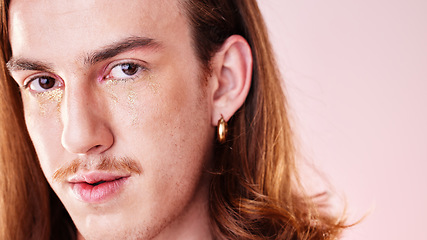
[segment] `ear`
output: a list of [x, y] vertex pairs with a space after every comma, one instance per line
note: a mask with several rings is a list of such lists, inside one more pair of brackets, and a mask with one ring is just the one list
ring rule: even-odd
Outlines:
[[213, 57], [212, 66], [211, 64], [212, 72], [211, 81], [213, 81], [212, 96], [213, 96], [212, 119], [212, 125], [216, 126], [217, 124], [222, 115], [227, 122], [244, 103], [248, 94], [250, 88], [252, 76], [252, 69], [253, 61], [251, 49], [247, 41], [242, 36], [234, 35], [227, 39]]

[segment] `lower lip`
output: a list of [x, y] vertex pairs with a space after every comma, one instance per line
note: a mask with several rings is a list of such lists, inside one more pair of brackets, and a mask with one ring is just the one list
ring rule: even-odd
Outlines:
[[95, 186], [85, 183], [71, 183], [71, 188], [74, 193], [77, 197], [79, 199], [85, 202], [92, 203], [101, 203], [106, 201], [112, 198], [119, 193], [128, 178], [121, 178], [116, 180], [112, 181], [105, 182]]

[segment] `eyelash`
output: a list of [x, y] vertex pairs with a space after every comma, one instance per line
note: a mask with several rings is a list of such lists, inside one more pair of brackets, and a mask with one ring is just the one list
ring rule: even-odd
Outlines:
[[[47, 92], [63, 86], [63, 84], [62, 80], [58, 79], [59, 77], [46, 74], [48, 75], [38, 75], [30, 78], [24, 85], [24, 89], [28, 89], [32, 92], [36, 93], [37, 94]], [[38, 88], [40, 88], [39, 90], [38, 90], [31, 88], [31, 86], [35, 81], [39, 80], [39, 81], [43, 79], [55, 80], [54, 81], [53, 86], [47, 89], [41, 89], [40, 83], [39, 84]], [[36, 88], [37, 88], [37, 86], [33, 87]]]
[[[103, 75], [102, 80], [113, 81], [117, 82], [120, 81], [132, 81], [139, 77], [142, 72], [148, 70], [148, 69], [141, 64], [136, 63], [133, 61], [124, 61], [112, 64], [111, 68], [107, 66], [106, 74]], [[62, 80], [57, 76], [53, 76], [49, 74], [44, 75], [38, 75], [30, 78], [24, 85], [24, 89], [28, 89], [32, 92], [37, 94], [54, 90], [55, 89], [64, 85]], [[40, 81], [38, 86], [30, 87], [35, 81], [39, 81], [43, 79], [47, 79], [54, 80], [55, 82], [52, 87], [48, 88], [44, 88], [40, 86]], [[115, 74], [120, 74], [120, 73], [112, 72], [118, 67], [122, 67], [117, 70], [122, 72], [121, 74], [128, 76], [120, 77], [115, 77], [110, 75]], [[129, 68], [135, 68], [131, 74], [125, 73], [126, 69], [122, 68], [126, 66]]]
[[[148, 69], [141, 64], [136, 63], [133, 61], [121, 61], [123, 62], [115, 63], [111, 66], [113, 67], [107, 67], [107, 74], [103, 76], [103, 80], [118, 81], [130, 81], [134, 80], [138, 78], [142, 72], [148, 70]], [[122, 67], [118, 69], [120, 75], [120, 73], [128, 76], [122, 77], [118, 77], [110, 76], [115, 73], [113, 72], [115, 69], [115, 68]], [[128, 74], [123, 71], [125, 71], [129, 69], [130, 68], [135, 68], [131, 74]], [[127, 69], [123, 69], [124, 66], [126, 66], [126, 64], [129, 68]]]

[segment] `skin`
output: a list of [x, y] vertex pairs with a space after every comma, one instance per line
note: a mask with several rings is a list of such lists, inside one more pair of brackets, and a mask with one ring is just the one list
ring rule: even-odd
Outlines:
[[[78, 230], [80, 239], [208, 239], [212, 238], [208, 210], [208, 190], [209, 176], [205, 171], [211, 162], [216, 123], [222, 114], [227, 121], [245, 100], [250, 85], [252, 61], [249, 47], [244, 39], [233, 36], [214, 57], [212, 74], [206, 80], [194, 52], [189, 26], [176, 1], [172, 0], [156, 0], [113, 1], [83, 0], [72, 1], [60, 0], [37, 0], [33, 1], [13, 0], [9, 12], [9, 26], [13, 60], [23, 60], [42, 64], [45, 69], [26, 69], [9, 65], [12, 77], [21, 86], [27, 127], [46, 178], [70, 214]], [[90, 203], [77, 199], [66, 180], [53, 181], [54, 172], [77, 159], [86, 165], [78, 173], [93, 171], [102, 157], [135, 159], [142, 172], [131, 174], [119, 193], [108, 199], [97, 203]], [[93, 63], [88, 63], [89, 56], [106, 49], [113, 44], [134, 37], [154, 39], [155, 44], [130, 49]], [[140, 66], [135, 74], [125, 75], [122, 69], [128, 62]], [[49, 77], [55, 84], [47, 89], [42, 89], [39, 81], [41, 76]]]

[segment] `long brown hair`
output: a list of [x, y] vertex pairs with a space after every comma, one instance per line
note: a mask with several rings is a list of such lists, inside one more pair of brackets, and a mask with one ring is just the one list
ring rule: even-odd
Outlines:
[[[247, 39], [253, 51], [254, 65], [251, 90], [245, 103], [229, 121], [229, 135], [226, 143], [217, 145], [215, 153], [215, 164], [210, 191], [210, 210], [213, 230], [218, 238], [241, 239], [334, 239], [343, 227], [343, 221], [326, 213], [316, 205], [311, 197], [305, 194], [299, 182], [295, 163], [293, 139], [280, 77], [276, 65], [263, 20], [255, 0], [181, 0], [183, 10], [187, 15], [193, 30], [193, 42], [202, 66], [209, 66], [209, 60], [215, 52], [228, 37], [234, 34], [242, 35]], [[22, 104], [18, 88], [7, 72], [5, 64], [11, 57], [7, 18], [9, 1], [5, 0], [1, 2], [1, 18], [0, 99], [0, 197], [0, 239], [75, 239], [76, 230], [70, 218], [43, 176], [37, 157], [25, 126]]]
[[21, 98], [18, 87], [10, 77], [6, 68], [6, 61], [10, 60], [11, 54], [8, 32], [8, 13], [9, 1], [1, 1], [0, 5], [1, 31], [0, 84], [0, 192], [0, 239], [32, 239], [36, 240], [45, 239], [75, 239], [75, 229], [68, 214], [54, 192], [49, 186], [43, 174], [30, 138], [26, 129]]
[[183, 5], [193, 30], [193, 41], [200, 60], [204, 66], [209, 66], [209, 60], [215, 52], [228, 37], [235, 34], [245, 37], [252, 49], [254, 62], [252, 84], [249, 94], [244, 104], [228, 123], [230, 135], [226, 144], [217, 146], [216, 153], [214, 175], [210, 190], [210, 212], [214, 230], [219, 237], [231, 239], [335, 239], [344, 227], [344, 220], [330, 215], [316, 203], [313, 198], [305, 194], [299, 180], [295, 159], [295, 152], [292, 133], [282, 83], [262, 15], [255, 0], [183, 0]]

